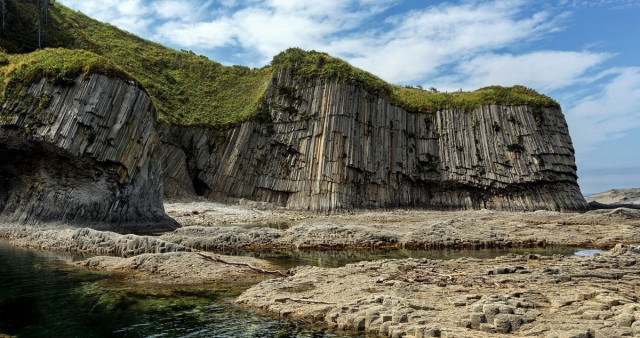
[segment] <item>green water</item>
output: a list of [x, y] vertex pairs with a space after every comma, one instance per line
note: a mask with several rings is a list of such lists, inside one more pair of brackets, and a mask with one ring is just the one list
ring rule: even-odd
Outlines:
[[350, 336], [344, 333], [333, 333], [306, 323], [280, 320], [236, 307], [232, 304], [233, 298], [243, 290], [234, 286], [211, 289], [141, 286], [126, 282], [122, 276], [88, 271], [68, 266], [76, 257], [23, 249], [12, 246], [0, 239], [0, 333], [22, 337], [342, 337]]

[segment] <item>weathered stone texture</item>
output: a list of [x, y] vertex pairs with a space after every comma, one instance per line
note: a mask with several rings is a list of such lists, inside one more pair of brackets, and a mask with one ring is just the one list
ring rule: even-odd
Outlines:
[[52, 85], [44, 79], [8, 96], [0, 113], [0, 221], [27, 224], [37, 224], [51, 222], [74, 223], [125, 231], [134, 230], [138, 231], [176, 228], [177, 224], [164, 213], [162, 202], [162, 185], [158, 139], [155, 127], [155, 110], [148, 95], [136, 84], [98, 74], [78, 77], [72, 85]]
[[573, 149], [564, 117], [559, 109], [546, 108], [535, 111], [530, 106], [483, 106], [471, 112], [446, 110], [431, 114], [409, 112], [393, 105], [386, 99], [370, 94], [357, 84], [317, 78], [309, 81], [296, 81], [288, 71], [280, 71], [274, 77], [265, 95], [263, 107], [271, 122], [248, 121], [226, 130], [166, 127], [162, 130], [164, 178], [167, 196], [174, 197], [195, 193], [219, 200], [231, 197], [271, 202], [293, 208], [323, 211], [338, 209], [410, 206], [452, 209], [486, 208], [517, 211], [542, 209], [559, 210], [584, 210], [588, 208], [576, 182], [576, 170]]

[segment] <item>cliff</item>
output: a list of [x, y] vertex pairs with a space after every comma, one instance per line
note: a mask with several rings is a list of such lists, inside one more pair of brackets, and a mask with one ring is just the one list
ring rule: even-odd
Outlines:
[[566, 122], [559, 108], [528, 105], [483, 105], [466, 112], [460, 109], [439, 109], [433, 113], [413, 112], [401, 108], [382, 95], [371, 94], [360, 82], [321, 77], [301, 78], [287, 69], [276, 71], [262, 101], [258, 118], [225, 129], [170, 126], [161, 127], [163, 174], [167, 198], [196, 194], [216, 200], [243, 198], [271, 202], [291, 208], [327, 211], [338, 209], [407, 206], [447, 209], [471, 209], [486, 208], [518, 211], [544, 209], [555, 210], [584, 210], [588, 208], [576, 182], [576, 169], [573, 149]]
[[36, 224], [58, 222], [124, 231], [147, 231], [173, 229], [178, 224], [164, 213], [162, 202], [162, 187], [155, 111], [150, 98], [136, 83], [98, 74], [76, 76], [69, 82], [55, 84], [45, 78], [23, 86], [14, 81], [5, 92], [0, 113], [0, 173], [0, 221], [25, 224]]
[[[3, 100], [2, 158], [18, 158], [2, 166], [1, 216], [22, 221], [48, 219], [130, 223], [136, 220], [166, 219], [160, 205], [160, 171], [167, 198], [200, 195], [216, 200], [240, 198], [271, 202], [291, 208], [325, 211], [340, 209], [403, 206], [445, 209], [488, 208], [506, 210], [584, 210], [588, 208], [576, 182], [575, 158], [566, 123], [557, 102], [522, 86], [483, 88], [473, 92], [437, 93], [391, 85], [373, 75], [323, 53], [292, 48], [275, 56], [270, 65], [255, 70], [240, 66], [227, 67], [189, 51], [175, 51], [101, 23], [54, 2], [47, 10], [52, 20], [45, 26], [44, 47], [58, 47], [30, 52], [26, 27], [32, 2], [7, 1], [10, 20], [0, 36], [0, 70], [6, 77], [0, 84]], [[86, 88], [91, 81], [80, 80], [76, 74], [106, 74], [115, 83]], [[136, 91], [132, 103], [101, 96], [103, 91]], [[109, 106], [100, 116], [86, 103]], [[146, 91], [122, 86], [136, 87], [117, 78], [139, 82]], [[41, 191], [28, 182], [52, 182]], [[153, 126], [156, 108], [160, 124], [157, 136]], [[12, 91], [17, 82], [29, 88], [19, 93]], [[159, 134], [161, 154], [155, 145]]]

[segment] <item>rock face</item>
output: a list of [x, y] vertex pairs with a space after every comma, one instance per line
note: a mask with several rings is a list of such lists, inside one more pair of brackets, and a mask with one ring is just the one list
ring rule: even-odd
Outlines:
[[566, 122], [560, 110], [553, 108], [534, 109], [529, 106], [483, 106], [471, 112], [445, 110], [432, 114], [410, 112], [393, 105], [386, 99], [369, 93], [357, 84], [318, 78], [299, 82], [287, 70], [276, 72], [265, 94], [262, 121], [248, 121], [226, 130], [201, 128], [163, 127], [161, 133], [163, 145], [163, 170], [166, 197], [177, 197], [198, 194], [213, 199], [244, 198], [275, 203], [292, 208], [325, 211], [337, 209], [409, 206], [449, 209], [472, 209], [485, 208], [517, 211], [542, 209], [557, 210], [584, 210], [588, 207], [577, 186], [574, 153]]
[[176, 228], [177, 224], [164, 213], [162, 202], [162, 187], [158, 139], [155, 127], [155, 110], [148, 95], [136, 84], [98, 74], [78, 77], [71, 85], [52, 85], [44, 79], [22, 89], [18, 94], [5, 98], [0, 114], [0, 221], [25, 224], [59, 222], [107, 228], [118, 231], [144, 231]]

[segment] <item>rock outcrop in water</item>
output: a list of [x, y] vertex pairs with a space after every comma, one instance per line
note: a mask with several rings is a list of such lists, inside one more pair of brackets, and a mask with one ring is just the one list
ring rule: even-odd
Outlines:
[[148, 95], [135, 83], [96, 74], [78, 77], [73, 84], [54, 85], [43, 79], [24, 88], [5, 98], [0, 113], [0, 173], [0, 221], [25, 224], [57, 222], [104, 227], [119, 231], [140, 231], [170, 229], [177, 227], [177, 223], [165, 214], [162, 203], [162, 184], [155, 110]]
[[409, 206], [445, 209], [473, 209], [484, 208], [518, 211], [543, 209], [556, 210], [584, 210], [588, 208], [576, 182], [576, 169], [573, 149], [566, 122], [560, 110], [555, 108], [533, 108], [527, 105], [517, 106], [484, 105], [468, 113], [455, 109], [428, 114], [407, 111], [392, 104], [386, 99], [368, 92], [360, 84], [315, 77], [307, 81], [297, 80], [288, 70], [282, 70], [275, 74], [264, 96], [262, 119], [245, 122], [226, 130], [164, 126], [161, 132], [163, 147], [163, 171], [166, 197], [177, 197], [197, 194], [216, 200], [243, 198], [274, 203], [292, 208], [325, 211], [337, 209]]

